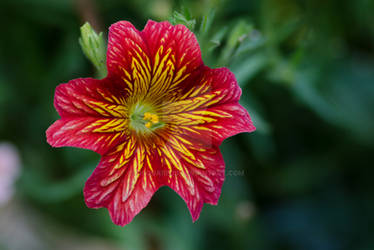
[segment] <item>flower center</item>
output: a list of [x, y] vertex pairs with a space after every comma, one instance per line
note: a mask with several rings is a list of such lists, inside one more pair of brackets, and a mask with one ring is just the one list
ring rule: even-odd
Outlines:
[[150, 128], [154, 125], [155, 125], [159, 123], [159, 117], [155, 114], [149, 112], [145, 112], [144, 114], [143, 121], [144, 119], [146, 121], [145, 126], [145, 127]]
[[150, 106], [143, 104], [135, 104], [131, 110], [130, 108], [130, 122], [129, 124], [131, 129], [137, 131], [135, 132], [144, 134], [152, 131], [156, 129], [164, 126], [164, 122], [160, 121], [159, 117], [154, 110]]

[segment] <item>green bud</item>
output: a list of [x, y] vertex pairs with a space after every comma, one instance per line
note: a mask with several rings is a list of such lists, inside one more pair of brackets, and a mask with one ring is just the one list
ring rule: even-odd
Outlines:
[[103, 33], [101, 32], [98, 34], [96, 33], [88, 22], [87, 22], [80, 28], [81, 32], [81, 37], [79, 38], [79, 42], [83, 52], [86, 56], [93, 64], [96, 68], [98, 72], [99, 77], [104, 77], [107, 75], [106, 60], [106, 48], [105, 41], [103, 37]]

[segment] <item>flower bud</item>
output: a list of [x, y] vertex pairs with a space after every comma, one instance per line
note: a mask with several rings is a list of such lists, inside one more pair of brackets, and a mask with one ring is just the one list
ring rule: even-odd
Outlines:
[[105, 41], [103, 37], [103, 33], [101, 32], [98, 34], [96, 33], [88, 22], [87, 22], [80, 28], [81, 32], [81, 36], [79, 42], [83, 51], [86, 56], [93, 64], [96, 68], [100, 77], [104, 77], [107, 73], [106, 64], [106, 50]]

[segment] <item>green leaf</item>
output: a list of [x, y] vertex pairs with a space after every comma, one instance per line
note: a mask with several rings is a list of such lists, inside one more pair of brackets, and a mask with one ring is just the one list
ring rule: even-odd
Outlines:
[[253, 28], [252, 25], [248, 24], [245, 20], [240, 20], [240, 21], [236, 23], [229, 35], [227, 41], [226, 45], [221, 54], [219, 61], [219, 65], [221, 65], [225, 66], [229, 64], [235, 52], [235, 51], [240, 44], [242, 42], [243, 42]]
[[247, 53], [252, 52], [260, 48], [265, 45], [266, 40], [258, 30], [253, 29], [248, 35], [240, 44], [237, 50], [236, 51], [234, 56], [239, 56]]
[[268, 59], [265, 54], [261, 53], [258, 53], [258, 54], [250, 56], [246, 59], [242, 60], [243, 58], [241, 57], [234, 61], [232, 64], [231, 68], [237, 79], [238, 83], [242, 86], [248, 83], [249, 80], [253, 78], [256, 74], [265, 68], [268, 64]]
[[252, 95], [249, 91], [245, 91], [248, 89], [243, 89], [243, 94], [241, 100], [240, 98], [240, 103], [249, 113], [254, 124], [256, 128], [256, 132], [262, 133], [265, 134], [269, 134], [272, 132], [272, 128], [270, 123], [263, 117], [263, 110], [260, 102], [258, 101], [257, 101], [256, 97]]
[[208, 50], [209, 49], [211, 51], [218, 47], [222, 44], [222, 40], [224, 39], [226, 34], [227, 34], [228, 28], [226, 25], [225, 27], [221, 28], [218, 32], [214, 34], [212, 38], [209, 42], [210, 42]]
[[171, 24], [175, 25], [180, 24], [185, 25], [189, 30], [193, 31], [194, 29], [196, 24], [196, 20], [191, 18], [191, 16], [189, 12], [185, 7], [184, 10], [184, 14], [181, 13], [175, 10], [169, 20]]
[[230, 48], [234, 48], [238, 43], [244, 40], [244, 38], [248, 36], [253, 27], [252, 25], [243, 20], [240, 20], [235, 26], [229, 36], [228, 41], [228, 45]]
[[213, 9], [211, 9], [208, 14], [203, 16], [202, 21], [200, 26], [199, 35], [202, 36], [206, 36], [209, 31], [213, 22], [215, 14], [215, 10]]
[[88, 165], [77, 172], [69, 178], [57, 182], [49, 180], [47, 177], [34, 171], [24, 171], [23, 175], [20, 183], [22, 183], [20, 188], [30, 197], [40, 202], [45, 203], [57, 203], [65, 201], [71, 198], [75, 195], [80, 194], [85, 180], [92, 170], [92, 166], [96, 166], [96, 162]]
[[270, 124], [266, 121], [258, 111], [247, 103], [244, 101], [242, 100], [240, 101], [244, 108], [248, 111], [251, 116], [252, 121], [256, 128], [256, 131], [259, 133], [268, 134], [270, 133], [272, 129]]

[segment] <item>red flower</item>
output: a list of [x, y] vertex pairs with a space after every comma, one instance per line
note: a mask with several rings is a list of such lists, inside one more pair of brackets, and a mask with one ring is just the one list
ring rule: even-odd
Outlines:
[[182, 25], [173, 26], [167, 22], [160, 23], [149, 21], [143, 31], [139, 31], [129, 22], [121, 21], [110, 26], [107, 59], [108, 76], [104, 79], [80, 78], [58, 86], [55, 93], [54, 105], [61, 118], [47, 130], [47, 140], [53, 147], [70, 146], [90, 149], [102, 155], [101, 161], [87, 181], [84, 190], [85, 201], [88, 207], [94, 208], [107, 207], [114, 223], [122, 226], [127, 224], [147, 205], [155, 191], [162, 186], [169, 186], [183, 198], [187, 205], [194, 221], [198, 218], [204, 203], [217, 204], [224, 179], [224, 162], [218, 146], [224, 139], [238, 133], [256, 130], [246, 110], [238, 104], [241, 92], [234, 76], [227, 68], [211, 69], [203, 65], [200, 49], [194, 34]]

